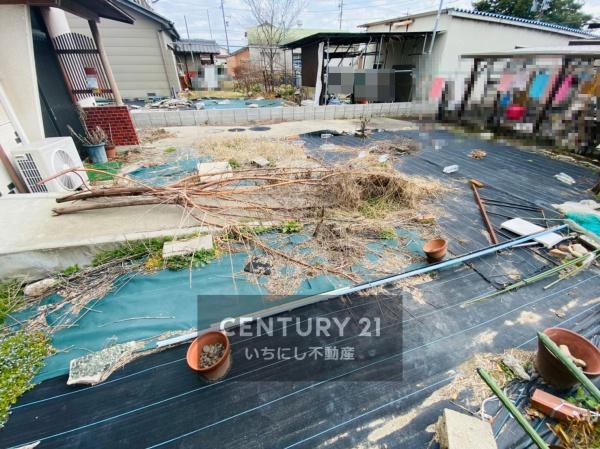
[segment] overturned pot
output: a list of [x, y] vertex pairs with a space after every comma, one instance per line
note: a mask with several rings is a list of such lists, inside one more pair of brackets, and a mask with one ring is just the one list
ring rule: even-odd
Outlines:
[[443, 259], [447, 252], [448, 244], [446, 240], [439, 238], [430, 240], [425, 243], [422, 248], [426, 255], [429, 262], [437, 262]]
[[[210, 331], [196, 338], [192, 343], [188, 349], [186, 358], [189, 367], [198, 372], [206, 379], [210, 381], [215, 381], [225, 377], [229, 370], [231, 365], [231, 347], [227, 336], [224, 332]], [[222, 345], [222, 351], [217, 355], [214, 353], [216, 345]], [[215, 359], [209, 364], [205, 363], [207, 359]]]
[[[586, 365], [583, 371], [585, 375], [592, 378], [600, 375], [600, 350], [591, 342], [582, 336], [569, 330], [561, 328], [548, 328], [544, 332], [557, 346], [566, 345], [573, 356], [584, 361]], [[560, 391], [569, 389], [577, 384], [577, 380], [561, 362], [538, 339], [538, 348], [535, 361], [536, 368], [538, 372], [544, 379], [548, 383]]]

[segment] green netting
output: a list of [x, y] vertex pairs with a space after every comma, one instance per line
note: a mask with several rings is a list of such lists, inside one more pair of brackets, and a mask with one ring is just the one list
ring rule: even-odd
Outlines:
[[[122, 165], [122, 162], [116, 161], [109, 161], [109, 162], [98, 164], [85, 164], [85, 168], [91, 168], [104, 171], [113, 174], [111, 175], [117, 174]], [[91, 182], [112, 180], [113, 176], [106, 174], [89, 171], [87, 173], [88, 177]]]
[[[35, 380], [39, 381], [67, 373], [70, 360], [104, 348], [111, 344], [137, 340], [151, 339], [170, 331], [184, 331], [207, 328], [225, 318], [249, 314], [298, 299], [297, 295], [309, 296], [349, 285], [351, 281], [333, 276], [324, 275], [303, 279], [294, 296], [274, 299], [263, 286], [269, 276], [260, 276], [258, 285], [242, 274], [244, 267], [251, 256], [247, 253], [226, 253], [200, 269], [174, 271], [164, 270], [151, 274], [128, 274], [118, 279], [113, 292], [103, 298], [91, 301], [79, 314], [64, 314], [70, 311], [64, 307], [46, 316], [49, 324], [55, 326], [52, 344], [59, 351], [48, 358], [44, 367]], [[309, 238], [310, 232], [286, 235], [273, 232], [260, 235], [265, 242], [282, 250], [286, 251]], [[371, 262], [377, 263], [377, 255], [386, 247], [398, 247], [398, 240], [381, 240], [368, 244], [367, 256]], [[422, 243], [415, 234], [398, 230], [399, 236], [409, 240], [405, 245], [409, 251], [419, 253]], [[359, 265], [352, 268], [366, 280], [378, 277]], [[15, 315], [16, 320], [22, 320], [33, 313], [33, 308]], [[61, 300], [56, 294], [45, 300], [42, 305]], [[238, 299], [224, 302], [224, 295], [240, 295]], [[294, 272], [294, 267], [285, 266], [281, 269], [283, 274]], [[317, 262], [307, 251], [306, 260]], [[199, 304], [198, 295], [203, 298]], [[253, 255], [262, 254], [257, 250]]]

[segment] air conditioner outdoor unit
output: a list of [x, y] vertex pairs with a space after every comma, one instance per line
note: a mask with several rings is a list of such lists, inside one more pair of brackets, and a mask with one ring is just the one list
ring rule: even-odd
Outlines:
[[88, 179], [85, 172], [70, 173], [64, 174], [42, 185], [36, 184], [40, 181], [70, 168], [84, 167], [71, 137], [57, 137], [42, 140], [23, 145], [13, 149], [12, 154], [17, 167], [24, 182], [31, 193], [73, 191], [82, 186]]

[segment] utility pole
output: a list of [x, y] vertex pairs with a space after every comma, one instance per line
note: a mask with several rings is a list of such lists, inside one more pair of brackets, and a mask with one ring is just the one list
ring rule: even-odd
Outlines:
[[427, 53], [431, 54], [432, 53], [435, 40], [439, 25], [439, 21], [443, 5], [443, 0], [440, 0], [436, 17], [433, 31], [432, 32], [432, 38], [430, 43], [429, 52]]
[[228, 54], [230, 54], [230, 50], [229, 45], [227, 27], [227, 23], [225, 17], [224, 9], [224, 5], [223, 0], [221, 0], [221, 5], [222, 17], [224, 26], [226, 41], [227, 50]]
[[[187, 37], [188, 41], [190, 40], [190, 36], [188, 27], [186, 15], [184, 15], [184, 19], [186, 30]], [[191, 44], [190, 42], [190, 54], [192, 62], [192, 67], [195, 68], [195, 64], [194, 57]]]
[[339, 13], [339, 28], [341, 31], [342, 27], [343, 11], [343, 7], [344, 3], [343, 0], [340, 0], [339, 5], [340, 12]]
[[210, 35], [212, 40], [213, 38], [214, 40], [212, 30], [210, 16], [209, 11], [210, 10], [206, 9], [208, 24]]

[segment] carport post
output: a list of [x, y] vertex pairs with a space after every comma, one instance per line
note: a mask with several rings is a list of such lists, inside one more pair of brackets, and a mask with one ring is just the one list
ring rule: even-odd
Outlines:
[[88, 20], [88, 22], [92, 36], [98, 50], [101, 61], [106, 73], [107, 78], [115, 100], [116, 106], [123, 106], [123, 101], [115, 80], [102, 40], [100, 34], [96, 21], [92, 20]]

